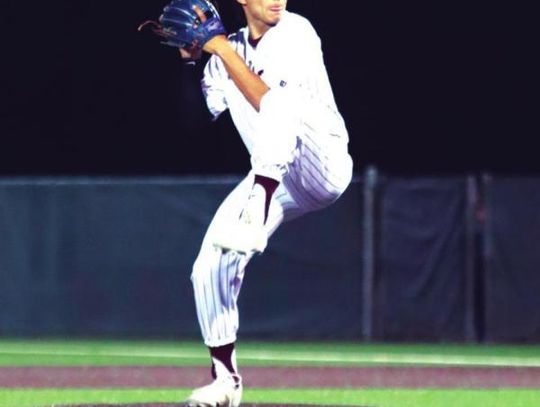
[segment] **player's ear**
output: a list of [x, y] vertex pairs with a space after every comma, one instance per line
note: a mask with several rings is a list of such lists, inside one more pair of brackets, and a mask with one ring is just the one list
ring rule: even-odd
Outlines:
[[243, 6], [247, 5], [246, 4], [246, 0], [236, 0], [237, 2], [238, 3]]

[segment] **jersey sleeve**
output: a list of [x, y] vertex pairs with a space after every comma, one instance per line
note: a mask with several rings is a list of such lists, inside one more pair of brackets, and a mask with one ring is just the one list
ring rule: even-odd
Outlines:
[[202, 80], [201, 81], [201, 86], [206, 102], [208, 108], [214, 120], [218, 118], [220, 114], [227, 110], [228, 106], [225, 94], [225, 69], [221, 61], [215, 56], [209, 57], [209, 59], [205, 67]]

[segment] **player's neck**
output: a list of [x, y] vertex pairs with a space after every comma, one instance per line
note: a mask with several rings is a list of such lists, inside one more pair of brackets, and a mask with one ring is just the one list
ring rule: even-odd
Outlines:
[[258, 43], [260, 40], [265, 34], [272, 26], [263, 23], [259, 21], [255, 21], [248, 19], [249, 40]]
[[258, 44], [262, 38], [262, 37], [255, 39], [250, 36], [248, 36], [248, 41], [251, 46], [251, 47], [256, 48]]

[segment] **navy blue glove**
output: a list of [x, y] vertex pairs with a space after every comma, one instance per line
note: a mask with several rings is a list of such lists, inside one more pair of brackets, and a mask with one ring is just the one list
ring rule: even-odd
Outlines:
[[[152, 31], [157, 35], [163, 38], [162, 44], [178, 48], [201, 48], [212, 38], [218, 35], [227, 34], [218, 12], [214, 5], [208, 0], [173, 0], [165, 6], [158, 22], [151, 20], [145, 22], [138, 27], [140, 32], [146, 25], [152, 25]], [[195, 10], [195, 5], [199, 10]]]

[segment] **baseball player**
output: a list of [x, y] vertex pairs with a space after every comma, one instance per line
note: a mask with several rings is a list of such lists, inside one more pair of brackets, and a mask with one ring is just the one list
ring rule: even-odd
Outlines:
[[[264, 252], [268, 239], [282, 223], [312, 211], [325, 208], [339, 198], [352, 180], [352, 160], [348, 152], [348, 132], [335, 102], [325, 66], [319, 37], [307, 19], [286, 10], [287, 0], [235, 0], [243, 10], [248, 25], [236, 32], [226, 36], [216, 11], [205, 11], [200, 4], [191, 6], [204, 30], [205, 37], [190, 38], [187, 46], [180, 46], [181, 56], [188, 60], [198, 59], [201, 49], [210, 54], [201, 83], [208, 107], [215, 119], [228, 108], [233, 121], [251, 157], [251, 170], [221, 204], [210, 224], [193, 267], [191, 278], [194, 290], [198, 319], [204, 340], [210, 351], [214, 382], [193, 392], [186, 403], [190, 406], [239, 406], [242, 393], [242, 381], [236, 361], [235, 347], [239, 322], [237, 302], [247, 264], [254, 255]], [[160, 21], [165, 28], [171, 13], [166, 10]], [[172, 0], [178, 5], [188, 0]]]

